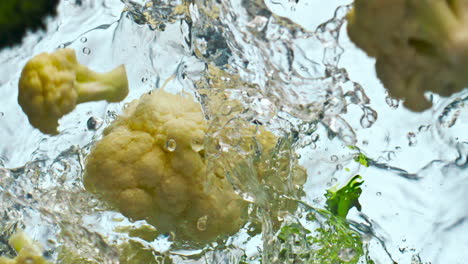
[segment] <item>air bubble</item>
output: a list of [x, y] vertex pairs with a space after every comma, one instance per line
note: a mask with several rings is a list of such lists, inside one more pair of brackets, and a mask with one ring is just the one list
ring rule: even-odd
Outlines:
[[101, 119], [97, 117], [90, 117], [87, 122], [87, 126], [88, 130], [95, 130], [99, 129], [102, 125], [103, 123], [102, 119]]
[[336, 155], [332, 155], [330, 158], [331, 161], [333, 162], [337, 162], [338, 161], [338, 157]]
[[380, 196], [379, 197], [383, 194], [381, 192], [377, 192], [376, 195], [376, 196]]
[[427, 125], [422, 125], [418, 128], [418, 132], [425, 132], [429, 130], [431, 126], [429, 125], [425, 126]]
[[385, 99], [385, 103], [386, 102], [389, 107], [390, 105], [390, 107], [395, 109], [398, 108], [399, 104], [399, 101], [398, 100], [393, 98], [389, 96], [388, 95]]
[[166, 149], [170, 152], [174, 152], [176, 149], [177, 145], [175, 140], [173, 139], [169, 139], [166, 143]]
[[311, 138], [312, 142], [317, 142], [318, 141], [320, 137], [319, 134], [313, 134]]
[[88, 47], [84, 47], [86, 48], [83, 48], [83, 52], [85, 55], [89, 55], [91, 52], [91, 51]]
[[347, 262], [349, 262], [353, 260], [353, 259], [356, 255], [356, 251], [354, 249], [350, 248], [343, 248], [345, 249], [341, 249], [339, 253], [339, 257], [342, 261]]
[[80, 40], [82, 43], [86, 43], [87, 42], [87, 38], [85, 37], [81, 37]]
[[197, 221], [197, 229], [200, 231], [205, 231], [207, 228], [207, 224], [208, 216], [205, 215], [205, 216], [200, 217]]
[[204, 149], [204, 144], [203, 140], [197, 138], [193, 138], [195, 139], [192, 139], [191, 146], [193, 151], [198, 152], [199, 152]]
[[33, 259], [31, 257], [27, 257], [29, 258], [24, 259], [23, 263], [26, 264], [34, 264], [35, 263]]
[[229, 105], [225, 105], [227, 106], [224, 106], [222, 110], [222, 114], [226, 116], [232, 113], [232, 107]]
[[368, 107], [364, 107], [363, 110], [364, 112], [361, 118], [360, 123], [363, 128], [369, 128], [376, 122], [377, 118], [377, 112], [374, 110]]
[[407, 135], [408, 141], [409, 141], [408, 145], [411, 146], [415, 146], [417, 143], [416, 135], [412, 132], [409, 132]]

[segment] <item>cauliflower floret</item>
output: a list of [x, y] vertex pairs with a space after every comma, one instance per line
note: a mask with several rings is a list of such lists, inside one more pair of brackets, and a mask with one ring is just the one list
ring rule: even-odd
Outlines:
[[[293, 170], [293, 184], [302, 185], [305, 180], [305, 171], [296, 163], [290, 168], [287, 161], [277, 159], [274, 150], [279, 138], [265, 129], [244, 121], [239, 122], [237, 127], [221, 129], [216, 138], [234, 147], [235, 142], [240, 142], [238, 153], [231, 156], [219, 155], [217, 160], [210, 148], [205, 149], [207, 134], [214, 127], [209, 127], [200, 105], [191, 96], [175, 95], [162, 90], [158, 90], [130, 103], [121, 115], [105, 130], [103, 139], [96, 143], [86, 160], [84, 183], [87, 190], [96, 193], [126, 216], [134, 220], [146, 220], [163, 233], [174, 233], [177, 239], [201, 243], [205, 243], [235, 233], [246, 221], [248, 203], [235, 192], [231, 183], [226, 177], [230, 167], [243, 167], [242, 160], [253, 160], [255, 183], [261, 185], [266, 184], [282, 193], [286, 193], [285, 182], [289, 171]], [[266, 163], [268, 159], [282, 164], [286, 167], [278, 167], [278, 172]], [[280, 205], [283, 210], [295, 210], [295, 206]], [[253, 158], [256, 147], [261, 147], [261, 155]], [[230, 136], [232, 131], [240, 137]], [[215, 121], [211, 126], [219, 125]]]
[[42, 255], [42, 250], [38, 244], [34, 242], [22, 231], [20, 231], [11, 236], [9, 240], [9, 244], [15, 249], [18, 254], [14, 259], [4, 257], [0, 257], [0, 264], [47, 264], [47, 262]]
[[444, 96], [449, 96], [462, 90], [468, 83], [468, 76], [466, 72], [468, 65], [468, 31], [466, 27], [468, 20], [468, 1], [464, 0], [355, 0], [354, 7], [348, 14], [348, 34], [351, 40], [369, 55], [376, 58], [376, 70], [378, 76], [392, 97], [404, 100], [404, 105], [412, 111], [422, 111], [428, 109], [432, 104], [423, 94], [427, 92], [432, 92]]
[[92, 101], [105, 100], [109, 102], [118, 102], [124, 99], [128, 93], [128, 82], [125, 67], [126, 66], [122, 65], [107, 73], [97, 73], [80, 64], [77, 60], [75, 51], [71, 49], [60, 49], [53, 53], [42, 53], [32, 58], [23, 68], [19, 82], [19, 88], [18, 101], [28, 118], [31, 125], [37, 128], [42, 132], [48, 134], [57, 134], [58, 120], [64, 115], [70, 112], [75, 108], [76, 104]]
[[[161, 232], [172, 232], [179, 238], [194, 241], [209, 241], [220, 235], [233, 233], [239, 229], [243, 222], [242, 217], [246, 204], [235, 192], [227, 180], [207, 171], [202, 145], [207, 127], [201, 108], [192, 98], [168, 93], [162, 90], [145, 95], [130, 103], [123, 114], [109, 127], [105, 130], [103, 139], [96, 144], [87, 158], [84, 180], [87, 190], [97, 193], [117, 208], [125, 215], [135, 220], [146, 220]], [[205, 185], [209, 182], [210, 186]]]

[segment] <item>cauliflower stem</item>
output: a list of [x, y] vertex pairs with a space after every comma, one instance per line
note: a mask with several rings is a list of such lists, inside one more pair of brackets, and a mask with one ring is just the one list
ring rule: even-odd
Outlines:
[[84, 66], [78, 65], [76, 73], [76, 88], [78, 92], [78, 96], [77, 103], [105, 100], [108, 102], [120, 102], [126, 97], [125, 86], [122, 92], [122, 84], [127, 83], [127, 79], [125, 66], [121, 65], [109, 72], [105, 73], [97, 73]]

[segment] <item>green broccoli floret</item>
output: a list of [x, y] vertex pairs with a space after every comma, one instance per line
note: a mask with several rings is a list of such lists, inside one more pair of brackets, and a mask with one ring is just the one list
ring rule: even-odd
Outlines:
[[354, 7], [348, 14], [348, 33], [351, 40], [369, 55], [376, 58], [376, 70], [378, 76], [392, 97], [404, 100], [404, 105], [412, 111], [422, 111], [428, 109], [433, 104], [423, 95], [427, 92], [432, 92], [444, 96], [449, 96], [462, 90], [468, 83], [468, 26], [468, 1], [464, 0], [355, 0]]
[[0, 48], [20, 43], [27, 30], [34, 31], [45, 28], [45, 17], [52, 15], [56, 15], [56, 7], [60, 0], [0, 0]]

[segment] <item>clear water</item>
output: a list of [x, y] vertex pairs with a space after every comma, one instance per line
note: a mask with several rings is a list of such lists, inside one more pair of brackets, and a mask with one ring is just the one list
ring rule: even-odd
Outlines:
[[[400, 102], [389, 98], [375, 75], [373, 61], [351, 43], [346, 34], [344, 17], [351, 1], [231, 0], [174, 0], [148, 1], [86, 0], [80, 1], [64, 0], [60, 3], [58, 18], [48, 20], [48, 31], [28, 35], [21, 46], [0, 51], [0, 242], [0, 255], [15, 255], [5, 241], [20, 227], [44, 245], [46, 258], [59, 263], [72, 263], [74, 254], [91, 263], [127, 263], [123, 254], [138, 252], [141, 264], [151, 258], [153, 263], [243, 263], [293, 263], [350, 263], [355, 256], [360, 257], [360, 263], [420, 263], [463, 263], [468, 257], [467, 219], [468, 211], [465, 195], [468, 184], [468, 129], [468, 89], [447, 99], [433, 96], [434, 108], [422, 113], [413, 113], [403, 108]], [[85, 191], [81, 182], [85, 157], [106, 126], [118, 115], [125, 104], [145, 93], [162, 86], [167, 81], [166, 89], [173, 92], [187, 91], [197, 96], [208, 116], [215, 120], [217, 116], [233, 114], [228, 105], [217, 111], [204, 98], [205, 94], [227, 89], [243, 104], [243, 110], [233, 127], [247, 121], [263, 124], [278, 135], [287, 135], [290, 140], [277, 148], [279, 157], [287, 159], [292, 164], [296, 161], [308, 171], [302, 194], [286, 192], [278, 197], [260, 199], [258, 194], [268, 193], [262, 184], [240, 185], [241, 180], [252, 179], [248, 164], [241, 173], [232, 172], [231, 180], [241, 195], [252, 204], [251, 222], [228, 240], [200, 247], [175, 242], [142, 221], [131, 222]], [[131, 90], [124, 102], [117, 104], [99, 102], [82, 104], [60, 121], [60, 135], [53, 137], [45, 136], [31, 127], [17, 103], [17, 83], [22, 66], [34, 55], [46, 51], [50, 52], [59, 47], [71, 47], [78, 51], [78, 61], [97, 71], [106, 71], [122, 63], [126, 64]], [[363, 252], [335, 241], [326, 255], [322, 246], [304, 240], [304, 230], [325, 229], [321, 237], [340, 231], [329, 216], [320, 212], [325, 206], [325, 191], [336, 184], [343, 185], [357, 173], [365, 180], [360, 201], [363, 210], [351, 209], [344, 233], [359, 234]], [[279, 216], [285, 225], [299, 224], [301, 231], [284, 241], [277, 240], [280, 230], [274, 224]], [[273, 216], [269, 210], [286, 200], [301, 201], [296, 212]], [[225, 144], [226, 161], [235, 156], [236, 144]], [[353, 160], [360, 152], [368, 158], [368, 167]], [[340, 259], [326, 259], [336, 249]], [[310, 254], [301, 258], [280, 253]], [[360, 149], [349, 149], [348, 144]]]

